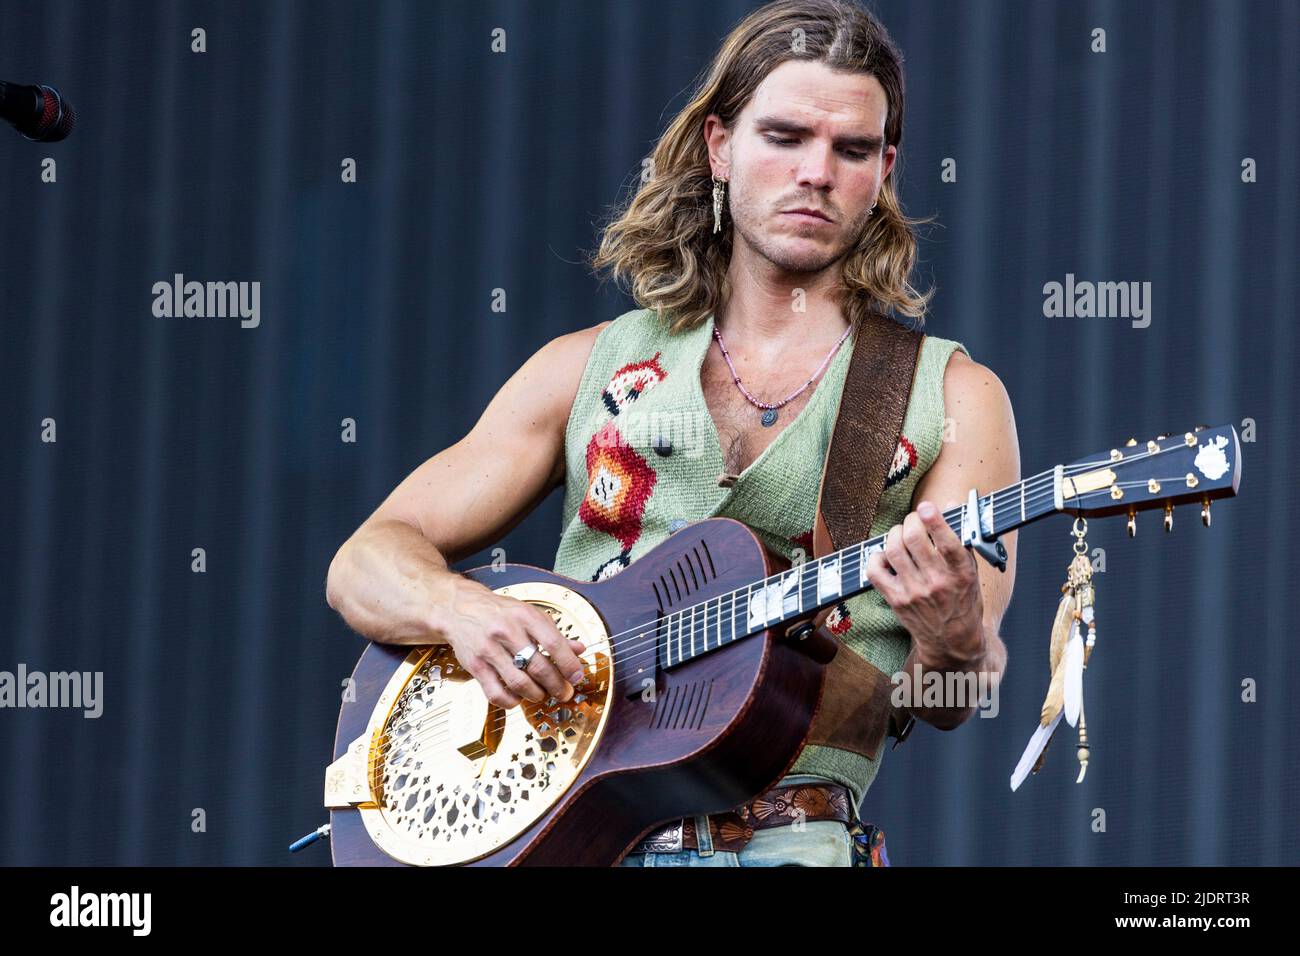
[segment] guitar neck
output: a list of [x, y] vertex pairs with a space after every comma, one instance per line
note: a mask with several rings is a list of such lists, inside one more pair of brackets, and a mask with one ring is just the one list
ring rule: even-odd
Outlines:
[[[882, 534], [756, 581], [743, 588], [665, 615], [659, 626], [659, 661], [663, 668], [679, 664], [755, 634], [795, 622], [826, 607], [872, 588], [865, 571], [871, 554], [884, 549], [886, 536]], [[995, 537], [1058, 511], [1059, 467], [1016, 483], [976, 499], [982, 525]], [[961, 538], [966, 505], [943, 512], [943, 519]]]

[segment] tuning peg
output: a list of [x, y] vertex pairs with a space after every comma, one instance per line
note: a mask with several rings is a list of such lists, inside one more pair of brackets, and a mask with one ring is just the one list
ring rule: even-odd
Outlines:
[[1172, 501], [1167, 500], [1165, 505], [1164, 524], [1164, 528], [1166, 532], [1171, 531], [1173, 522], [1173, 506]]
[[1137, 441], [1135, 437], [1130, 437], [1125, 444], [1127, 448], [1137, 445]]
[[1210, 505], [1210, 500], [1208, 496], [1205, 496], [1202, 500], [1201, 518], [1204, 526], [1208, 528], [1211, 524]]
[[1198, 432], [1205, 429], [1209, 426], [1203, 424], [1199, 424], [1194, 427], [1193, 431]]
[[1131, 538], [1135, 537], [1135, 526], [1136, 510], [1134, 506], [1130, 506], [1128, 510], [1127, 523], [1127, 528], [1128, 536]]
[[1155, 441], [1161, 441], [1167, 438], [1169, 436], [1166, 434], [1159, 434], [1155, 436]]

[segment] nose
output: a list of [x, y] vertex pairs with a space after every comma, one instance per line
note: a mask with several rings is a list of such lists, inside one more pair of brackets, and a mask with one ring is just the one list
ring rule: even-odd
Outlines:
[[832, 169], [832, 158], [829, 148], [813, 142], [801, 154], [797, 174], [799, 185], [815, 189], [825, 189], [833, 184]]

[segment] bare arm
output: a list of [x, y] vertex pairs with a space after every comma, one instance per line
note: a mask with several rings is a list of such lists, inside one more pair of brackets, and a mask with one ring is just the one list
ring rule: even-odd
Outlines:
[[[971, 487], [983, 495], [1019, 480], [1020, 462], [1014, 415], [1005, 388], [995, 374], [957, 350], [950, 358], [944, 376], [945, 415], [950, 426], [939, 456], [917, 485], [913, 498], [917, 508], [889, 532], [885, 551], [872, 556], [868, 569], [869, 577], [914, 638], [904, 669], [910, 679], [919, 664], [922, 682], [930, 671], [986, 672], [995, 687], [1006, 667], [1006, 648], [999, 634], [1000, 623], [1011, 598], [1016, 568], [1016, 532], [1001, 536], [1007, 551], [1007, 569], [1003, 573], [965, 549], [940, 513], [964, 502]], [[956, 706], [909, 707], [914, 716], [941, 729], [953, 729], [974, 714], [974, 705]], [[912, 697], [919, 700], [917, 686]]]
[[[546, 613], [520, 601], [495, 595], [490, 589], [450, 570], [447, 566], [497, 541], [536, 507], [564, 479], [564, 431], [581, 376], [601, 325], [555, 338], [537, 352], [504, 384], [468, 435], [415, 468], [340, 548], [329, 565], [326, 601], [361, 635], [376, 642], [398, 644], [449, 643], [495, 704], [512, 707], [522, 697], [538, 701], [549, 694], [566, 699], [572, 691], [565, 678], [581, 670], [575, 652], [582, 644], [563, 640]], [[513, 666], [511, 656], [532, 641], [550, 655], [537, 654], [524, 672]]]

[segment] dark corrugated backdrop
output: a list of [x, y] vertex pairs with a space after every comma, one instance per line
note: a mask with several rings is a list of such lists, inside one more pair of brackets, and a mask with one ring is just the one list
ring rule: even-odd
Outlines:
[[[324, 846], [290, 858], [286, 844], [326, 819], [319, 803], [341, 685], [362, 645], [324, 604], [324, 575], [336, 547], [412, 467], [463, 434], [510, 372], [552, 336], [617, 316], [631, 303], [580, 265], [598, 219], [629, 178], [746, 2], [16, 3], [0, 2], [0, 79], [58, 85], [82, 116], [65, 143], [38, 146], [0, 128], [0, 515], [0, 669], [104, 671], [104, 714], [0, 709], [0, 863], [326, 864]], [[1120, 522], [1093, 522], [1090, 541], [1108, 552], [1099, 590], [1100, 643], [1087, 675], [1094, 765], [1077, 787], [1070, 743], [1054, 745], [1044, 772], [1012, 795], [1006, 780], [1033, 726], [1047, 677], [1047, 630], [1070, 551], [1065, 517], [1022, 533], [1016, 595], [1003, 629], [1012, 657], [998, 720], [975, 719], [948, 735], [924, 726], [887, 760], [863, 810], [885, 828], [895, 864], [1293, 864], [1298, 850], [1294, 521], [1300, 5], [1294, 2], [922, 2], [873, 4], [906, 53], [909, 100], [901, 172], [907, 211], [939, 218], [925, 233], [919, 281], [939, 286], [929, 328], [963, 343], [1003, 378], [1016, 407], [1025, 475], [1138, 436], [1253, 419], [1239, 499], [1217, 505], [1209, 532], [1188, 507], [1167, 536], [1152, 513], [1130, 543]], [[237, 319], [154, 318], [152, 286], [174, 276], [262, 283], [261, 326], [242, 330]], [[1042, 286], [1070, 272], [1081, 279], [1152, 282], [1153, 321], [1044, 318]], [[510, 559], [550, 566], [558, 533], [558, 494], [504, 541]], [[357, 159], [359, 183], [340, 182], [342, 158]], [[358, 442], [340, 442], [340, 420], [356, 419]], [[943, 158], [957, 159], [958, 182], [940, 182]], [[191, 573], [191, 549], [206, 549], [207, 573]], [[193, 28], [207, 30], [207, 53], [190, 52]], [[506, 30], [507, 53], [490, 52], [491, 30]], [[1089, 51], [1093, 28], [1106, 29], [1107, 52]], [[57, 184], [40, 182], [44, 158], [57, 161]], [[43, 419], [56, 420], [57, 443], [41, 442]], [[1256, 161], [1258, 182], [1242, 183], [1243, 158]], [[1245, 679], [1258, 682], [1258, 702], [1240, 700]], [[505, 314], [490, 309], [496, 288], [509, 294]]]

